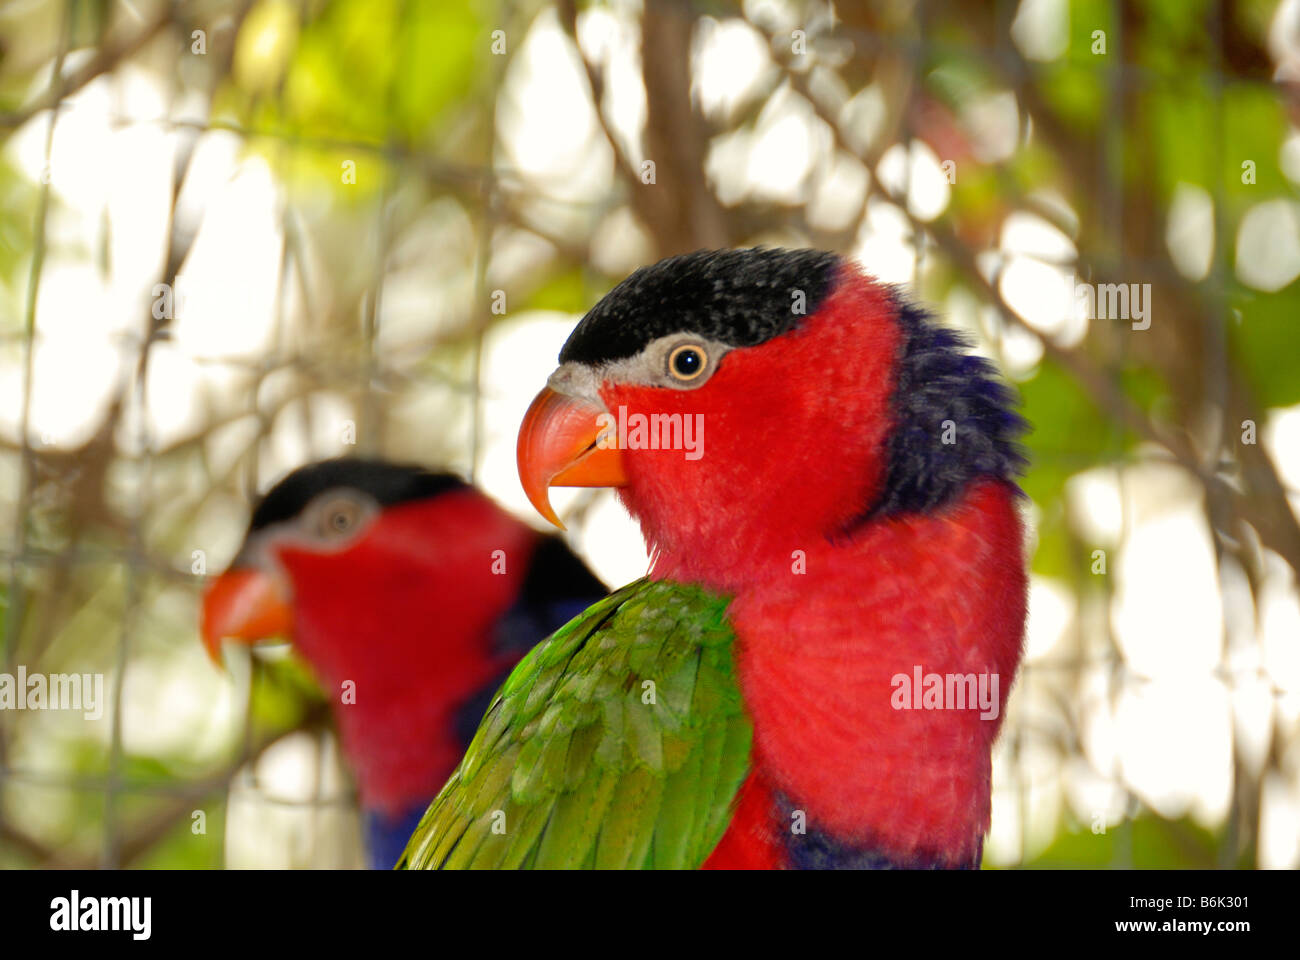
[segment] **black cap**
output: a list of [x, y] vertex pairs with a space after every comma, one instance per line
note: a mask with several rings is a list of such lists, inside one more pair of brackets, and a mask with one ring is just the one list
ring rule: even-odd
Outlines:
[[560, 362], [575, 362], [592, 365], [636, 356], [649, 342], [672, 333], [689, 332], [736, 347], [753, 346], [794, 329], [805, 316], [813, 314], [833, 286], [841, 260], [833, 254], [815, 250], [753, 248], [740, 250], [704, 251], [672, 257], [638, 270], [621, 282], [582, 318], [560, 353]]
[[296, 517], [315, 496], [332, 489], [346, 487], [366, 493], [383, 506], [436, 497], [451, 491], [468, 488], [464, 480], [452, 474], [434, 472], [417, 465], [396, 464], [380, 460], [356, 458], [339, 458], [310, 463], [291, 472], [268, 491], [255, 508], [250, 523], [250, 532]]

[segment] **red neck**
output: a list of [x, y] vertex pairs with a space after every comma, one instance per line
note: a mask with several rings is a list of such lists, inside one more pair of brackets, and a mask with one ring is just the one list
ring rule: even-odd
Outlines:
[[[806, 543], [806, 573], [794, 573], [790, 557], [757, 556], [748, 568], [729, 573], [734, 599], [729, 612], [736, 630], [739, 678], [755, 725], [755, 768], [765, 787], [806, 811], [809, 828], [828, 832], [840, 841], [867, 847], [899, 861], [919, 858], [962, 865], [976, 858], [990, 819], [991, 751], [1020, 656], [1026, 605], [1026, 574], [1022, 559], [1021, 526], [1010, 485], [991, 480], [977, 485], [960, 501], [932, 515], [878, 522], [859, 531], [851, 541]], [[918, 667], [924, 674], [962, 675], [997, 676], [996, 718], [981, 719], [980, 709], [895, 709], [895, 676], [914, 677]], [[704, 563], [660, 563], [655, 573], [710, 584]]]
[[[508, 665], [492, 648], [493, 624], [513, 601], [539, 535], [473, 490], [386, 509], [366, 535], [343, 554], [325, 555], [287, 549], [280, 552], [295, 591], [294, 644], [315, 669], [334, 708], [344, 747], [366, 806], [394, 814], [413, 803], [429, 799], [444, 782], [463, 752], [454, 730], [455, 710]], [[504, 573], [494, 571], [494, 558], [504, 557]]]

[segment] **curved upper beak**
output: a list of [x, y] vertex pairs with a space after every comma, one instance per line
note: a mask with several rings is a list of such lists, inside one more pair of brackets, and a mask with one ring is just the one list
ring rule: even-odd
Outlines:
[[546, 387], [534, 399], [523, 419], [517, 440], [517, 462], [522, 486], [530, 501], [542, 516], [561, 529], [563, 525], [549, 503], [548, 489], [553, 486], [602, 487], [624, 486], [628, 481], [613, 419], [603, 405], [585, 399], [568, 396]]
[[292, 628], [292, 610], [283, 590], [273, 577], [256, 568], [234, 567], [219, 576], [205, 591], [202, 604], [202, 634], [204, 645], [214, 662], [221, 664], [221, 648], [224, 639], [233, 638], [251, 645], [257, 641], [277, 637], [288, 637]]

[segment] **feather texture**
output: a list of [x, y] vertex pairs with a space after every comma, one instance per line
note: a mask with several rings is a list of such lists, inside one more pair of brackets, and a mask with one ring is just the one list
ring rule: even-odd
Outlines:
[[641, 580], [600, 601], [532, 651], [511, 674], [492, 703], [461, 764], [434, 801], [412, 837], [399, 868], [694, 868], [703, 864], [725, 830], [737, 792], [749, 769], [750, 726], [736, 681], [732, 648], [734, 635], [725, 617], [728, 600], [698, 588]]

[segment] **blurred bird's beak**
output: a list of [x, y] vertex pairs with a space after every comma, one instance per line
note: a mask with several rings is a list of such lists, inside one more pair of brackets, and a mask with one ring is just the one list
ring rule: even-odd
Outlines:
[[202, 632], [204, 645], [213, 661], [220, 665], [222, 644], [225, 639], [233, 638], [250, 645], [258, 640], [289, 636], [292, 628], [292, 611], [284, 592], [274, 578], [256, 568], [234, 567], [221, 575], [204, 593], [202, 615]]
[[615, 424], [603, 406], [588, 400], [565, 395], [546, 387], [534, 399], [523, 419], [517, 440], [517, 461], [522, 486], [530, 501], [542, 516], [561, 529], [563, 525], [549, 503], [548, 489], [553, 486], [598, 487], [617, 487], [626, 485], [627, 481]]

